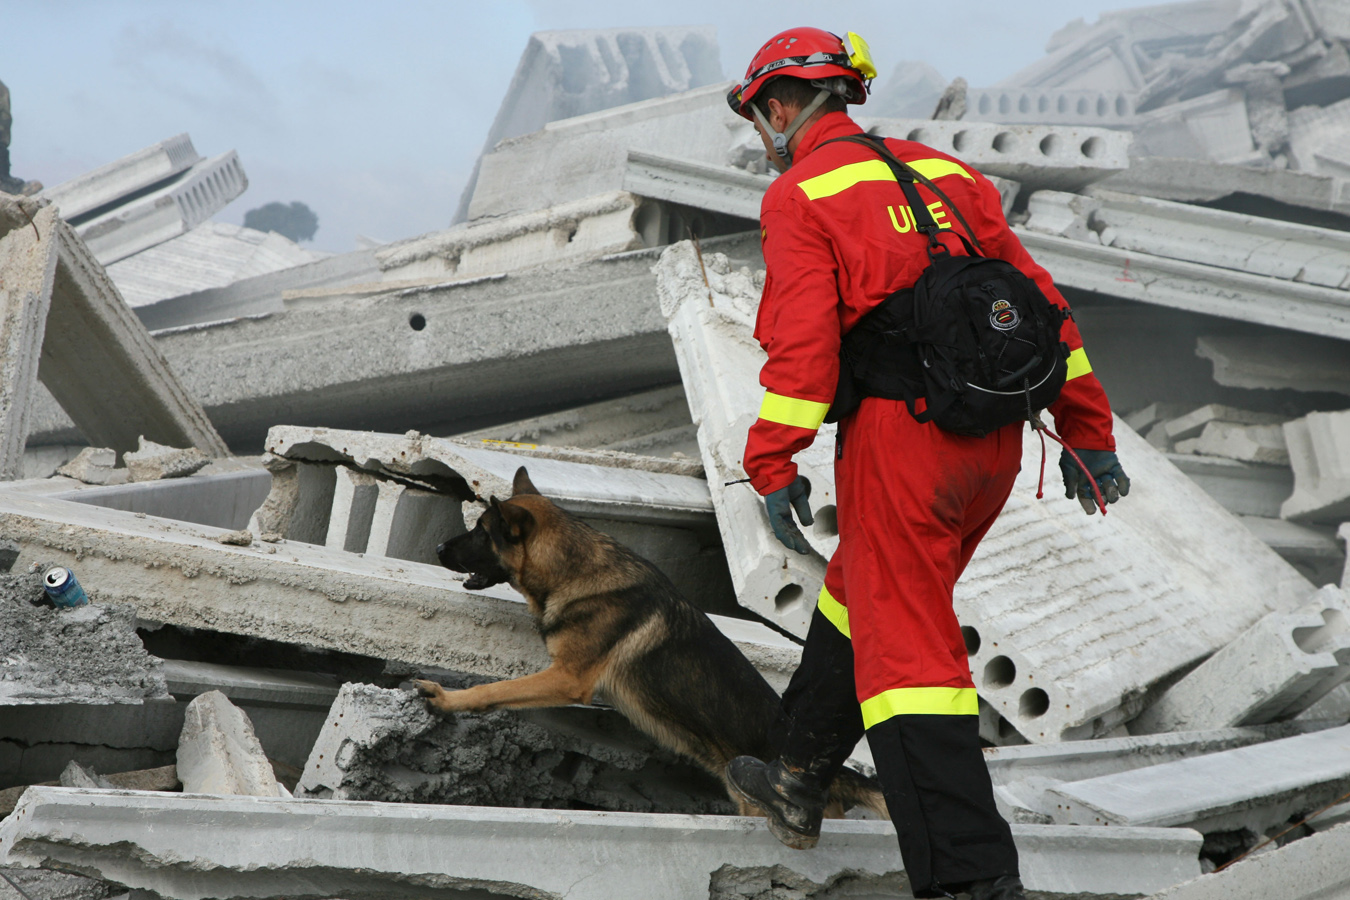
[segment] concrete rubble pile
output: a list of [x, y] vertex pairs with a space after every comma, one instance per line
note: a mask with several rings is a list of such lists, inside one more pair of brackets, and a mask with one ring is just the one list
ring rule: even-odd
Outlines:
[[[0, 789], [0, 891], [99, 899], [132, 890], [161, 897], [631, 897], [633, 871], [656, 872], [643, 893], [674, 898], [909, 896], [890, 822], [831, 820], [816, 851], [787, 851], [755, 820], [737, 818], [718, 781], [650, 741], [606, 704], [434, 716], [409, 687], [415, 677], [457, 688], [538, 672], [550, 661], [523, 598], [506, 584], [475, 591], [437, 562], [436, 544], [467, 532], [523, 465], [546, 497], [653, 561], [781, 692], [791, 676], [837, 534], [831, 425], [797, 459], [814, 486], [806, 556], [779, 546], [739, 461], [762, 395], [753, 325], [765, 275], [755, 219], [770, 176], [757, 135], [726, 109], [715, 34], [708, 27], [546, 32], [532, 38], [449, 229], [331, 257], [207, 220], [247, 184], [234, 154], [202, 161], [184, 134], [34, 197], [0, 196], [0, 464]], [[1056, 34], [1046, 59], [992, 89], [970, 91], [965, 119], [929, 118], [946, 84], [936, 72], [903, 63], [862, 124], [954, 154], [994, 178], [1015, 231], [1071, 301], [1095, 371], [1113, 400], [1121, 458], [1136, 486], [1104, 519], [1053, 492], [1035, 499], [1041, 447], [1029, 435], [1013, 495], [955, 590], [998, 804], [1013, 826], [1027, 886], [1040, 897], [1336, 897], [1345, 891], [1350, 802], [1350, 247], [1338, 107], [1350, 101], [1350, 18], [1331, 0], [1203, 0], [1113, 13]], [[47, 599], [41, 575], [68, 567], [91, 602], [66, 609]]]

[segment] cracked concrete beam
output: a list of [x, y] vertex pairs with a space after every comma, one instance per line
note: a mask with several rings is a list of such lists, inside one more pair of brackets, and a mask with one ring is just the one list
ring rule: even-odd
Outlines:
[[[203, 900], [207, 897], [339, 896], [353, 900], [462, 897], [467, 889], [508, 896], [592, 900], [633, 897], [634, 860], [659, 877], [643, 878], [642, 895], [653, 900], [682, 900], [707, 894], [712, 874], [727, 863], [745, 867], [781, 867], [823, 887], [844, 870], [874, 876], [900, 870], [893, 827], [887, 821], [831, 820], [824, 824], [820, 845], [810, 853], [793, 852], [773, 839], [762, 821], [737, 817], [466, 807], [204, 796], [166, 798], [155, 794], [38, 787], [29, 790], [13, 815], [0, 824], [0, 853], [10, 864], [75, 869], [174, 900]], [[1159, 890], [1197, 875], [1201, 835], [1187, 829], [1079, 828], [1013, 825], [1025, 884], [1032, 890], [1084, 894], [1137, 894]]]
[[[50, 306], [58, 256], [55, 242], [51, 239], [57, 219], [55, 209], [36, 209], [32, 227], [15, 227], [0, 237], [0, 480], [12, 480], [20, 476], [27, 437], [30, 402], [38, 377], [40, 352]], [[18, 210], [28, 211], [31, 203], [5, 200], [6, 218], [17, 218]], [[46, 241], [41, 240], [41, 233], [49, 235]]]
[[38, 196], [53, 201], [64, 219], [71, 220], [117, 201], [131, 194], [166, 180], [186, 170], [201, 159], [187, 134], [183, 133], [160, 142], [42, 191]]

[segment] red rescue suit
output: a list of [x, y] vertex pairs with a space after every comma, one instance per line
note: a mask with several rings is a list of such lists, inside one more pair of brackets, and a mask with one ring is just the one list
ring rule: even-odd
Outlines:
[[[855, 642], [858, 696], [867, 726], [918, 705], [974, 714], [977, 708], [963, 640], [951, 606], [953, 585], [1006, 500], [1020, 464], [1022, 424], [1013, 424], [986, 438], [963, 437], [913, 420], [903, 402], [868, 397], [857, 411], [839, 424], [843, 451], [836, 465], [840, 547], [830, 564], [820, 604], [823, 613]], [[792, 456], [812, 443], [836, 390], [841, 336], [893, 291], [912, 286], [929, 263], [925, 240], [889, 168], [874, 152], [853, 143], [824, 141], [862, 131], [846, 113], [833, 112], [814, 123], [795, 151], [793, 166], [770, 186], [762, 202], [761, 227], [767, 274], [754, 335], [769, 355], [759, 379], [767, 391], [758, 418], [749, 433], [743, 466], [756, 490], [764, 496], [791, 483], [798, 472]], [[890, 139], [887, 148], [942, 189], [968, 222], [986, 255], [1005, 259], [1034, 280], [1052, 303], [1068, 308], [1048, 272], [1032, 259], [1005, 221], [998, 190], [981, 174], [952, 157], [915, 142]], [[1076, 326], [1070, 318], [1061, 332], [1070, 349], [1067, 384], [1050, 410], [1066, 443], [1078, 449], [1114, 450], [1111, 415], [1105, 394], [1088, 361]], [[916, 186], [941, 228], [962, 227], [943, 202], [921, 184]], [[952, 254], [966, 253], [957, 239], [943, 238]]]

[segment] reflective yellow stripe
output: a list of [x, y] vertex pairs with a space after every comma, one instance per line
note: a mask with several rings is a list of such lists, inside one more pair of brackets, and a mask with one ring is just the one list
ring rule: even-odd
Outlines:
[[1067, 368], [1066, 381], [1074, 379], [1092, 372], [1092, 367], [1082, 347], [1071, 352], [1067, 360]]
[[898, 715], [978, 715], [978, 701], [976, 688], [928, 687], [914, 687], [889, 690], [863, 701], [861, 707], [865, 727], [869, 728]]
[[846, 637], [851, 638], [849, 626], [847, 608], [838, 602], [825, 587], [822, 587], [817, 604], [818, 610]]
[[[803, 181], [799, 186], [811, 201], [835, 195], [863, 182], [878, 181], [895, 181], [894, 177], [884, 160], [876, 159], [845, 165], [826, 173]], [[949, 175], [960, 175], [973, 181], [974, 177], [962, 166], [950, 160], [935, 158], [908, 161], [909, 166], [929, 180], [934, 180]]]
[[830, 404], [789, 397], [766, 391], [759, 413], [760, 419], [780, 424], [807, 429], [814, 431], [819, 429], [829, 408]]

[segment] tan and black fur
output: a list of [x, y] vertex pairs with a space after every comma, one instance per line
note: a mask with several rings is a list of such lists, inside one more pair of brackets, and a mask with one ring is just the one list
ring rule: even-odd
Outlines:
[[[415, 683], [432, 708], [444, 712], [588, 704], [597, 693], [662, 746], [689, 757], [720, 780], [730, 759], [743, 754], [770, 760], [777, 756], [769, 737], [780, 703], [776, 693], [733, 643], [653, 565], [538, 494], [523, 466], [516, 474], [510, 500], [493, 499], [473, 530], [438, 547], [438, 557], [447, 568], [471, 574], [464, 586], [476, 590], [506, 581], [525, 596], [548, 650], [552, 665], [536, 674], [451, 692], [426, 679]], [[885, 806], [878, 783], [846, 767], [833, 784], [830, 814], [838, 815], [853, 805], [862, 805], [885, 817]], [[745, 814], [750, 814], [733, 790], [727, 792]]]

